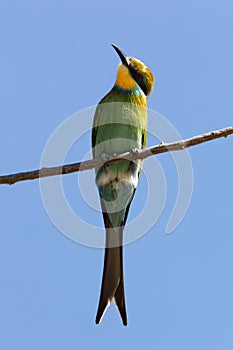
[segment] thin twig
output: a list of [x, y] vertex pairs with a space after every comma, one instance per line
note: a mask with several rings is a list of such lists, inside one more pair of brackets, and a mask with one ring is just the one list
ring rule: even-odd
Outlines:
[[[189, 147], [193, 146], [212, 140], [223, 137], [226, 137], [233, 134], [233, 126], [226, 128], [214, 131], [204, 134], [200, 135], [184, 140], [172, 143], [164, 143], [136, 152], [127, 152], [121, 155], [117, 155], [109, 156], [108, 162], [115, 162], [123, 159], [126, 160], [144, 159], [157, 154], [173, 151], [183, 150]], [[21, 181], [38, 179], [39, 178], [52, 176], [65, 174], [92, 169], [96, 167], [102, 166], [107, 160], [101, 159], [96, 159], [60, 166], [47, 168], [43, 168], [38, 170], [23, 172], [1, 176], [0, 177], [0, 184], [6, 184], [11, 185], [17, 182]]]

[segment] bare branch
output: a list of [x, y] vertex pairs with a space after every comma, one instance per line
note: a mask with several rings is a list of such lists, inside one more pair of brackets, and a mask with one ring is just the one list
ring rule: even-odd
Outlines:
[[[172, 143], [164, 144], [164, 143], [136, 152], [129, 152], [119, 155], [109, 156], [108, 162], [115, 162], [121, 160], [127, 160], [144, 159], [157, 154], [173, 151], [183, 150], [189, 147], [193, 146], [212, 140], [223, 137], [226, 137], [233, 134], [233, 126], [226, 128], [214, 131], [204, 134], [200, 135], [184, 140]], [[2, 176], [0, 176], [0, 184], [6, 184], [11, 185], [19, 181], [32, 180], [40, 178], [71, 173], [95, 168], [103, 165], [107, 161], [100, 158], [77, 163], [69, 164], [67, 165], [41, 169], [32, 171], [18, 173]]]

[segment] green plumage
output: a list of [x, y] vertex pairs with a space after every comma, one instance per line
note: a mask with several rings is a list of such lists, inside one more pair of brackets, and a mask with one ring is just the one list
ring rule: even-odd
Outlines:
[[[93, 156], [97, 158], [104, 154], [122, 153], [136, 149], [141, 149], [145, 147], [146, 141], [146, 129], [147, 119], [143, 93], [125, 92], [118, 91], [115, 86], [100, 102], [96, 111], [93, 126], [93, 136], [92, 140], [93, 152]], [[121, 227], [125, 219], [125, 212], [137, 185], [141, 170], [142, 161], [136, 160], [135, 162], [123, 161], [106, 165], [96, 169], [96, 181], [101, 198], [106, 201], [105, 206], [109, 214], [110, 220], [114, 228]]]

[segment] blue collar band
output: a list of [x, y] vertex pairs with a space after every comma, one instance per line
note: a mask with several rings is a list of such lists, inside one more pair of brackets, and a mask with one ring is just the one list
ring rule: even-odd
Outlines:
[[128, 94], [127, 93], [129, 94], [142, 95], [143, 97], [144, 93], [140, 90], [142, 89], [124, 89], [118, 86], [119, 85], [114, 85], [115, 88], [120, 92], [124, 93]]

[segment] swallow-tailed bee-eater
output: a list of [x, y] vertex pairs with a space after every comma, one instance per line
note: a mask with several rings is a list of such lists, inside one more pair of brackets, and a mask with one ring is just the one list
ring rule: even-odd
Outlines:
[[[127, 57], [117, 46], [112, 45], [120, 57], [121, 63], [119, 64], [115, 84], [108, 94], [100, 101], [96, 109], [93, 123], [92, 136], [92, 141], [93, 157], [106, 159], [107, 155], [139, 150], [145, 148], [146, 144], [147, 112], [147, 101], [153, 87], [154, 81], [153, 74], [145, 64], [139, 60], [132, 57]], [[124, 289], [122, 244], [123, 244], [123, 232], [126, 222], [129, 210], [140, 176], [142, 168], [142, 160], [131, 161], [125, 160], [107, 163], [107, 159], [104, 165], [95, 169], [96, 173], [96, 183], [98, 188], [106, 233], [105, 254], [102, 281], [99, 304], [96, 317], [96, 323], [99, 324], [112, 299], [114, 301], [119, 311], [123, 324], [127, 326], [127, 316]]]

